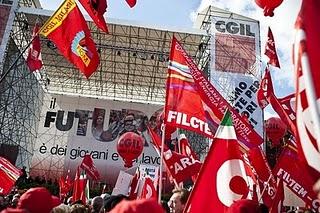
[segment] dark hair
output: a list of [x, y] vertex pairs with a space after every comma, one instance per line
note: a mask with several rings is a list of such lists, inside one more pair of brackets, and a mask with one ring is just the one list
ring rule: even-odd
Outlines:
[[104, 207], [107, 212], [111, 211], [115, 206], [123, 200], [128, 200], [130, 199], [126, 196], [121, 194], [117, 195], [112, 195], [106, 199], [105, 199], [104, 203]]
[[174, 189], [172, 192], [173, 194], [176, 193], [180, 194], [180, 201], [182, 204], [186, 204], [187, 201], [190, 193], [187, 189], [181, 188], [182, 189], [177, 188], [179, 189]]

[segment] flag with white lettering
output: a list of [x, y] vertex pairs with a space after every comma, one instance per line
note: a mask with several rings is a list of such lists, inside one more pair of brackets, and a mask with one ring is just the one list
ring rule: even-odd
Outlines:
[[272, 32], [269, 26], [268, 31], [268, 39], [266, 43], [265, 50], [264, 54], [269, 58], [268, 64], [270, 64], [276, 67], [280, 68], [279, 60], [277, 54], [275, 44], [274, 37]]
[[[174, 178], [177, 183], [179, 183], [195, 175], [197, 175], [200, 169], [201, 165], [202, 165], [200, 161], [188, 156], [182, 155], [176, 152], [171, 150], [165, 145], [164, 146], [164, 154], [163, 159], [168, 171], [173, 178]], [[152, 129], [148, 128], [150, 136], [152, 140], [155, 147], [158, 151], [160, 154], [161, 143], [161, 139]]]
[[272, 79], [270, 73], [270, 69], [266, 68], [264, 77], [261, 81], [260, 86], [257, 92], [257, 98], [259, 106], [263, 109], [270, 103], [272, 107], [277, 113], [279, 116], [285, 123], [293, 134], [296, 130], [295, 119], [293, 119], [295, 116], [288, 108], [285, 104], [286, 104], [287, 98], [290, 96], [287, 96], [281, 99], [279, 99], [275, 96], [273, 86]]
[[86, 154], [83, 158], [82, 162], [80, 166], [83, 169], [87, 172], [87, 174], [95, 180], [98, 180], [100, 177], [100, 175], [98, 171], [93, 162], [92, 158], [90, 154]]
[[0, 194], [2, 194], [7, 195], [11, 190], [18, 178], [22, 175], [22, 171], [13, 165], [6, 159], [2, 157], [0, 157]]
[[28, 67], [29, 67], [30, 71], [33, 71], [40, 70], [43, 64], [42, 62], [41, 55], [41, 46], [39, 34], [38, 35], [39, 28], [38, 24], [35, 24], [32, 36], [33, 40], [30, 46], [26, 62]]
[[302, 163], [299, 159], [297, 152], [294, 146], [290, 145], [290, 146], [285, 147], [281, 154], [275, 167], [273, 170], [274, 175], [281, 179], [288, 188], [314, 210], [317, 211], [318, 207], [320, 207], [316, 204], [317, 199], [317, 195], [313, 190], [313, 185], [318, 177], [312, 177], [308, 171], [306, 165]]
[[88, 78], [95, 72], [100, 62], [99, 56], [96, 49], [95, 44], [91, 37], [91, 35], [86, 22], [84, 18], [76, 4], [74, 0], [65, 0], [55, 13], [50, 17], [40, 30], [39, 33], [49, 38], [57, 47], [61, 53], [63, 55], [72, 63], [79, 68], [82, 73]]
[[214, 115], [210, 108], [203, 103], [199, 95], [193, 79], [186, 61], [181, 52], [176, 49], [176, 41], [175, 37], [172, 41], [166, 87], [166, 99], [165, 106], [164, 123], [167, 125], [174, 126], [196, 132], [212, 138], [220, 120]]
[[[277, 186], [277, 183], [271, 170], [269, 166], [265, 156], [260, 147], [256, 147], [251, 149], [250, 149], [247, 155], [249, 160], [250, 166], [252, 166], [252, 170], [254, 170], [255, 179], [257, 180], [257, 184], [259, 185], [260, 193], [258, 193], [262, 198], [263, 203], [269, 207], [271, 207], [274, 199]], [[261, 195], [262, 191], [264, 193]], [[264, 191], [262, 190], [265, 189]]]
[[277, 186], [276, 193], [274, 197], [272, 205], [269, 209], [269, 213], [282, 213], [284, 198], [285, 200], [284, 192], [283, 181], [281, 180], [279, 180], [279, 182]]
[[[200, 98], [201, 100], [201, 104], [194, 105], [189, 111], [184, 113], [175, 111], [166, 110], [165, 116], [165, 122], [169, 122], [175, 124], [179, 123], [179, 127], [186, 128], [192, 130], [191, 125], [194, 129], [194, 131], [203, 132], [198, 130], [209, 130], [207, 135], [212, 138], [214, 132], [216, 131], [217, 125], [223, 117], [226, 110], [229, 110], [233, 118], [235, 130], [240, 141], [245, 149], [259, 145], [263, 142], [262, 138], [242, 116], [229, 104], [217, 90], [207, 79], [198, 68], [191, 57], [187, 53], [175, 37], [173, 37], [171, 49], [170, 60], [177, 61], [184, 65], [184, 72], [188, 74], [190, 80], [190, 77], [194, 80], [182, 90], [193, 90], [193, 95], [186, 97], [180, 96], [186, 91], [176, 91], [175, 95], [170, 94], [168, 91], [168, 85], [171, 86], [169, 76], [167, 80], [167, 99], [168, 101], [168, 96], [176, 100], [177, 104], [181, 104], [188, 100], [191, 102]], [[203, 109], [202, 113], [205, 112], [206, 120], [199, 119], [199, 117], [191, 116], [194, 112], [199, 111], [200, 107]], [[169, 65], [168, 73], [172, 72]], [[171, 106], [172, 109], [174, 106]]]
[[[181, 154], [187, 156], [196, 160], [200, 160], [199, 159], [193, 150], [185, 134], [180, 134], [178, 143], [179, 145], [179, 149]], [[191, 177], [194, 183], [196, 181], [197, 175], [195, 175]]]
[[294, 60], [296, 80], [296, 111], [297, 133], [296, 137], [300, 154], [309, 166], [320, 172], [320, 101], [320, 65], [319, 61], [320, 55], [320, 30], [318, 22], [320, 19], [320, 2], [317, 0], [303, 0], [300, 11], [295, 24], [296, 33], [294, 47]]
[[225, 212], [235, 200], [250, 198], [249, 189], [249, 185], [244, 162], [242, 156], [234, 127], [232, 121], [231, 113], [227, 111], [218, 129], [208, 154], [204, 162], [198, 177], [185, 207], [184, 212]]
[[104, 18], [103, 16], [106, 11], [107, 5], [107, 1], [105, 0], [79, 0], [79, 1], [88, 13], [89, 15], [97, 26], [98, 27], [105, 32], [108, 33], [108, 29]]
[[296, 103], [295, 98], [295, 94], [293, 93], [294, 94], [290, 94], [282, 98], [278, 98], [279, 102], [291, 121], [292, 121], [293, 124], [296, 124], [296, 118], [295, 105]]
[[270, 96], [273, 92], [273, 86], [271, 76], [268, 67], [266, 67], [264, 76], [261, 80], [259, 88], [257, 92], [257, 100], [259, 105], [261, 109], [263, 109], [269, 104], [269, 100]]

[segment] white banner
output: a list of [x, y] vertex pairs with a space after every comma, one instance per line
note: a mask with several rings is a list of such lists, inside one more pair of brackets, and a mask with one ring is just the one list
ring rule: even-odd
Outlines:
[[261, 79], [260, 60], [260, 43], [259, 24], [256, 20], [229, 13], [231, 14], [224, 14], [224, 17], [214, 16], [212, 18], [212, 23], [211, 27], [212, 31], [211, 42], [211, 65], [210, 80], [211, 82], [231, 105], [242, 115], [247, 117], [249, 122], [259, 135], [263, 137], [263, 116], [262, 111], [257, 104], [256, 93], [259, 86], [259, 80]]
[[[114, 184], [118, 176], [120, 170], [129, 170], [124, 167], [124, 161], [118, 153], [116, 148], [119, 136], [128, 131], [132, 131], [138, 133], [145, 139], [143, 152], [135, 162], [132, 168], [136, 167], [140, 164], [160, 165], [160, 158], [150, 143], [150, 139], [147, 133], [146, 125], [149, 121], [149, 117], [155, 120], [151, 115], [161, 106], [146, 104], [140, 104], [80, 97], [76, 97], [63, 95], [55, 95], [46, 97], [41, 113], [38, 136], [34, 149], [34, 154], [30, 174], [33, 176], [44, 176], [47, 178], [59, 178], [63, 173], [66, 174], [69, 169], [74, 176], [77, 166], [81, 163], [83, 156], [87, 153], [91, 154], [94, 163], [100, 173], [102, 182], [106, 182], [110, 184]], [[135, 173], [135, 169], [129, 169], [131, 174]]]

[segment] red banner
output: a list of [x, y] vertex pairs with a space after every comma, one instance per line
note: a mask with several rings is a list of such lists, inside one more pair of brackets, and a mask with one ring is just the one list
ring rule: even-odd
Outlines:
[[91, 155], [87, 154], [86, 154], [83, 159], [82, 163], [81, 163], [80, 167], [86, 171], [88, 175], [94, 179], [94, 180], [98, 180], [100, 177], [100, 175], [98, 171], [93, 162]]
[[260, 192], [261, 194], [264, 188], [265, 190], [262, 195], [262, 199], [264, 204], [270, 207], [272, 206], [276, 191], [277, 187], [277, 183], [270, 168], [264, 155], [262, 151], [259, 147], [257, 147], [249, 150], [248, 155], [248, 159], [253, 171], [260, 188]]
[[[179, 43], [175, 37], [173, 37], [171, 51], [171, 55], [173, 51], [174, 54], [179, 56], [180, 60], [182, 60], [186, 63], [190, 73], [194, 80], [194, 84], [192, 85], [192, 89], [197, 92], [197, 95], [200, 96], [201, 102], [200, 106], [204, 106], [208, 114], [210, 114], [211, 122], [216, 121], [215, 125], [222, 119], [225, 112], [228, 108], [230, 110], [237, 136], [239, 140], [242, 144], [248, 148], [253, 147], [260, 145], [263, 141], [262, 137], [254, 130], [251, 126], [223, 97], [207, 79], [203, 75], [196, 65], [183, 48]], [[192, 107], [191, 113], [200, 109]], [[190, 116], [190, 125], [195, 119]], [[193, 101], [194, 95], [187, 98]], [[188, 118], [188, 114], [184, 113], [186, 118]], [[186, 122], [184, 126], [186, 126], [188, 122]], [[177, 118], [178, 118], [179, 113], [177, 113]], [[204, 128], [207, 128], [204, 124]], [[178, 119], [174, 120], [178, 121]], [[188, 119], [185, 120], [188, 121]]]
[[94, 71], [95, 72], [99, 64], [99, 57], [96, 49], [95, 44], [91, 37], [91, 35], [85, 20], [76, 4], [73, 0], [66, 0], [59, 8], [49, 20], [44, 24], [40, 30], [40, 34], [41, 34], [47, 37], [52, 41], [53, 41], [61, 53], [72, 63], [78, 67], [88, 79]]
[[0, 194], [5, 194], [5, 195], [9, 193], [14, 185], [16, 181], [22, 174], [21, 170], [17, 168], [9, 162], [9, 161], [2, 157], [0, 157]]
[[[197, 175], [199, 171], [202, 164], [201, 162], [191, 157], [183, 155], [171, 150], [165, 145], [164, 146], [164, 154], [163, 159], [166, 166], [171, 176], [175, 179], [177, 183], [179, 183], [195, 175]], [[161, 140], [159, 136], [152, 130], [148, 128], [152, 140], [156, 148], [160, 151], [161, 145]]]
[[283, 181], [290, 190], [310, 206], [317, 213], [319, 206], [319, 201], [316, 194], [313, 190], [313, 185], [316, 177], [311, 177], [306, 166], [299, 161], [297, 153], [294, 147], [285, 147], [273, 171], [274, 175], [275, 175]]
[[43, 64], [42, 65], [41, 54], [41, 47], [39, 33], [38, 35], [39, 28], [38, 24], [36, 24], [33, 30], [33, 36], [32, 34], [33, 40], [31, 46], [30, 46], [26, 62], [28, 67], [29, 67], [30, 71], [33, 71], [40, 70]]
[[265, 48], [265, 53], [264, 53], [269, 59], [268, 63], [276, 67], [280, 68], [279, 60], [277, 54], [275, 44], [274, 37], [272, 32], [269, 26], [268, 31], [268, 39]]
[[318, 20], [320, 20], [320, 2], [317, 0], [304, 0], [302, 3], [301, 9], [296, 21], [296, 36], [294, 46], [294, 60], [296, 79], [296, 101], [297, 111], [296, 109], [297, 133], [296, 137], [299, 147], [299, 152], [309, 166], [320, 172], [320, 111], [320, 71], [320, 65], [319, 61], [320, 55], [320, 29], [318, 26]]

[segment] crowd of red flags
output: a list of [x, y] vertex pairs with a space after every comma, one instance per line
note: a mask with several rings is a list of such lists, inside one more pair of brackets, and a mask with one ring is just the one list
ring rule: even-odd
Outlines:
[[[278, 99], [275, 94], [270, 73], [271, 66], [280, 68], [273, 33], [269, 27], [268, 32], [268, 40], [265, 47], [265, 54], [269, 59], [257, 96], [259, 105], [263, 110], [269, 103], [286, 124], [294, 139], [297, 143], [288, 142], [281, 155], [274, 169], [270, 169], [263, 153], [259, 147], [263, 140], [255, 131], [228, 103], [205, 77], [174, 36], [172, 40], [166, 87], [166, 98], [164, 114], [164, 123], [169, 129], [182, 128], [202, 134], [212, 139], [210, 150], [203, 164], [198, 159], [185, 137], [180, 138], [179, 151], [170, 149], [164, 144], [163, 160], [169, 174], [176, 184], [184, 181], [190, 176], [195, 183], [184, 212], [205, 212], [209, 211], [224, 212], [235, 200], [247, 198], [262, 202], [270, 208], [271, 212], [279, 212], [284, 199], [284, 184], [290, 189], [312, 209], [318, 211], [312, 202], [316, 199], [316, 195], [311, 188], [319, 176], [320, 168], [320, 121], [319, 110], [320, 88], [319, 60], [320, 34], [320, 29], [316, 27], [316, 20], [320, 20], [320, 3], [316, 0], [304, 0], [295, 27], [297, 32], [293, 51], [296, 81], [296, 93]], [[42, 66], [40, 40], [38, 32], [52, 40], [63, 55], [80, 69], [88, 79], [96, 69], [99, 64], [99, 57], [93, 40], [82, 14], [73, 0], [65, 0], [58, 10], [39, 30], [37, 24], [34, 29], [32, 45], [29, 50], [27, 63], [31, 71], [40, 70]], [[86, 201], [85, 188], [87, 184], [87, 174], [94, 180], [99, 180], [99, 174], [90, 155], [86, 155], [77, 170], [73, 184], [68, 175], [59, 181], [61, 198], [66, 196], [73, 187], [73, 200], [80, 199]], [[7, 193], [22, 173], [4, 158], [0, 158], [0, 189], [2, 193]], [[103, 17], [107, 7], [107, 1], [92, 1], [79, 0], [98, 27], [104, 32], [108, 32], [107, 26]], [[141, 198], [156, 197], [157, 183], [146, 177], [142, 189]], [[161, 136], [149, 128], [149, 132], [156, 149], [160, 151], [161, 145]], [[130, 197], [137, 198], [136, 191], [140, 174], [136, 173], [131, 183]], [[59, 22], [52, 22], [55, 16], [59, 16], [63, 7], [68, 8]], [[185, 125], [189, 117], [198, 122], [197, 125]], [[136, 0], [125, 0], [131, 8], [135, 6]], [[239, 127], [244, 125], [249, 130], [244, 133]], [[82, 168], [86, 174], [80, 174]], [[296, 102], [295, 108], [291, 103]]]

